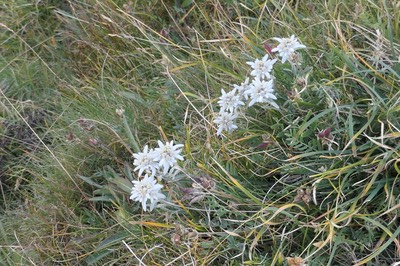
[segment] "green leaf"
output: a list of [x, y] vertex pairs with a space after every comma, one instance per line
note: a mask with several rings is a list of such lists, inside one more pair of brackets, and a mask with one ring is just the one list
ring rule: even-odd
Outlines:
[[125, 192], [130, 193], [132, 189], [132, 184], [129, 180], [124, 178], [119, 177], [117, 178], [111, 179], [110, 182], [116, 185], [117, 185], [117, 187], [121, 189]]
[[365, 200], [364, 203], [371, 201], [382, 188], [384, 187], [385, 183], [386, 182], [379, 182], [376, 187], [369, 195]]
[[181, 7], [184, 8], [186, 8], [192, 4], [193, 2], [193, 0], [185, 0], [181, 3]]
[[114, 251], [111, 249], [106, 249], [108, 250], [104, 250], [97, 252], [96, 252], [89, 256], [86, 260], [87, 265], [92, 265], [98, 262], [103, 258], [108, 255], [112, 253]]
[[89, 201], [96, 202], [112, 202], [114, 199], [115, 198], [110, 195], [106, 195], [108, 196], [103, 196], [93, 197], [89, 199]]
[[97, 183], [92, 180], [91, 179], [90, 177], [86, 177], [81, 175], [78, 175], [78, 177], [87, 183], [98, 188], [103, 188], [103, 186]]
[[148, 106], [145, 100], [138, 94], [134, 92], [131, 92], [123, 91], [119, 93], [124, 97], [133, 100], [138, 103], [147, 107], [149, 107]]
[[98, 251], [102, 250], [103, 249], [120, 243], [123, 239], [125, 239], [129, 236], [129, 232], [125, 231], [120, 231], [122, 232], [119, 232], [110, 236], [98, 244], [98, 245], [95, 250]]
[[123, 122], [125, 131], [128, 136], [128, 139], [132, 148], [133, 148], [136, 153], [139, 153], [141, 150], [131, 130], [127, 120], [126, 116], [123, 116]]

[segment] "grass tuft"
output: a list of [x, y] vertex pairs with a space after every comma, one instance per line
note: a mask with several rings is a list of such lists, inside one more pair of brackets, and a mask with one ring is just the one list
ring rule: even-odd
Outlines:
[[[400, 256], [399, 199], [400, 75], [399, 7], [394, 1], [360, 1], [353, 3], [334, 0], [314, 2], [304, 1], [149, 1], [41, 1], [35, 4], [22, 0], [5, 2], [1, 8], [0, 113], [1, 243], [0, 260], [9, 265], [278, 265], [395, 265]], [[247, 62], [261, 58], [278, 43], [272, 38], [285, 38], [294, 35], [308, 48], [299, 52], [301, 65], [276, 64], [274, 68], [276, 102], [280, 108], [273, 109], [257, 104], [245, 110], [234, 132], [217, 136], [217, 125], [213, 122], [219, 111], [218, 102], [222, 89], [229, 91], [251, 74]], [[129, 199], [133, 181], [138, 179], [132, 156], [145, 146], [156, 147], [158, 140], [184, 144], [182, 170], [176, 177], [162, 182], [167, 201], [159, 202], [154, 212], [143, 212], [140, 205]]]

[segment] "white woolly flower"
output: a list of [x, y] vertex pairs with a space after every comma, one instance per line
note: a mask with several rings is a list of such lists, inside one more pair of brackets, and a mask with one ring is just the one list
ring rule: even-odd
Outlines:
[[179, 166], [175, 165], [169, 169], [167, 173], [164, 173], [164, 171], [160, 169], [158, 169], [155, 175], [155, 177], [158, 181], [165, 180], [172, 180], [176, 178], [176, 177], [182, 173], [182, 169]]
[[161, 200], [166, 198], [166, 196], [160, 192], [160, 191], [163, 186], [160, 184], [158, 184], [154, 178], [146, 175], [142, 180], [138, 181], [132, 181], [133, 185], [134, 185], [132, 189], [130, 198], [131, 200], [141, 202], [143, 210], [146, 211], [147, 209], [147, 201], [150, 200], [150, 211], [153, 210], [157, 202]]
[[244, 82], [242, 82], [240, 86], [236, 84], [232, 85], [234, 86], [234, 89], [236, 89], [239, 96], [239, 100], [240, 98], [241, 100], [244, 95], [244, 92], [248, 89], [250, 85], [249, 82], [249, 78], [247, 77]]
[[155, 174], [158, 167], [158, 164], [154, 162], [154, 152], [152, 149], [148, 151], [148, 146], [147, 144], [144, 148], [143, 152], [132, 154], [135, 159], [133, 163], [136, 167], [135, 169], [134, 167], [134, 171], [139, 171], [138, 174], [140, 176], [144, 173], [149, 175], [153, 177]]
[[182, 150], [180, 149], [184, 146], [183, 144], [179, 144], [173, 145], [173, 141], [167, 142], [164, 145], [159, 139], [158, 142], [159, 147], [155, 149], [153, 154], [154, 156], [154, 161], [157, 162], [160, 167], [163, 167], [163, 173], [166, 174], [170, 168], [175, 166], [177, 162], [177, 160], [184, 160], [184, 159], [180, 154]]
[[219, 112], [219, 116], [213, 121], [214, 123], [218, 124], [218, 128], [217, 133], [218, 136], [221, 135], [222, 131], [228, 131], [228, 133], [230, 133], [238, 127], [236, 126], [234, 122], [237, 117], [237, 115], [229, 112], [224, 111], [220, 111], [222, 112]]
[[237, 90], [235, 89], [234, 89], [227, 93], [222, 89], [221, 88], [221, 93], [222, 93], [221, 97], [219, 99], [218, 104], [220, 105], [221, 109], [222, 110], [227, 111], [234, 112], [234, 110], [241, 105], [244, 105], [244, 102], [240, 100], [240, 96], [236, 94]]
[[245, 91], [245, 95], [251, 99], [249, 103], [249, 107], [255, 104], [256, 103], [267, 103], [271, 104], [274, 108], [279, 108], [277, 104], [273, 101], [277, 99], [276, 96], [272, 93], [274, 93], [273, 86], [273, 81], [272, 79], [267, 81], [258, 79], [254, 79], [249, 89]]
[[274, 59], [272, 60], [268, 59], [268, 54], [266, 54], [261, 60], [257, 59], [253, 62], [247, 62], [247, 64], [251, 66], [252, 70], [250, 74], [255, 77], [257, 77], [261, 79], [270, 79], [271, 77], [271, 73], [273, 66], [277, 60], [278, 59]]
[[282, 58], [282, 63], [283, 63], [289, 59], [292, 54], [293, 53], [297, 50], [306, 48], [306, 46], [300, 43], [294, 35], [293, 35], [289, 38], [272, 38], [280, 43], [279, 44], [278, 46], [272, 49], [272, 52], [278, 52], [280, 57]]

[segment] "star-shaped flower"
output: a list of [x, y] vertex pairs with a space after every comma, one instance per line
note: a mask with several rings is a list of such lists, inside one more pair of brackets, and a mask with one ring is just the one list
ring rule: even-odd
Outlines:
[[240, 96], [237, 94], [237, 90], [235, 89], [234, 89], [227, 93], [222, 89], [221, 88], [221, 93], [222, 93], [221, 97], [219, 99], [218, 104], [220, 105], [221, 109], [221, 110], [228, 111], [232, 112], [233, 113], [239, 106], [244, 105], [244, 102], [240, 100]]
[[219, 112], [219, 116], [213, 121], [214, 123], [218, 124], [218, 128], [217, 133], [218, 136], [221, 135], [222, 131], [228, 131], [228, 133], [230, 133], [237, 128], [237, 125], [234, 123], [236, 118], [237, 118], [237, 115], [229, 112], [224, 111], [220, 111], [222, 112]]
[[253, 104], [258, 103], [268, 103], [275, 107], [275, 108], [279, 108], [277, 104], [273, 101], [277, 99], [276, 96], [272, 93], [274, 93], [273, 86], [273, 81], [272, 79], [267, 81], [258, 79], [254, 79], [250, 87], [245, 93], [251, 100], [250, 99], [249, 106], [255, 105]]
[[234, 84], [234, 89], [236, 89], [238, 94], [241, 100], [242, 98], [243, 100], [244, 93], [249, 87], [250, 86], [249, 79], [250, 78], [246, 77], [245, 81], [241, 83], [241, 85]]
[[303, 49], [307, 47], [306, 46], [300, 43], [294, 35], [293, 35], [289, 38], [272, 38], [280, 43], [279, 44], [278, 46], [272, 49], [272, 52], [278, 52], [280, 57], [282, 58], [282, 63], [283, 63], [289, 59], [292, 53], [299, 49]]
[[270, 79], [271, 77], [271, 73], [273, 66], [277, 60], [278, 59], [268, 59], [268, 54], [266, 54], [261, 60], [257, 59], [253, 62], [250, 61], [246, 63], [251, 66], [252, 70], [250, 74], [255, 77], [257, 77], [261, 79]]
[[135, 169], [134, 167], [134, 171], [139, 171], [138, 174], [140, 177], [143, 173], [143, 172], [153, 177], [155, 174], [158, 167], [158, 165], [154, 160], [154, 152], [152, 149], [148, 150], [148, 146], [147, 144], [144, 148], [143, 152], [132, 154], [135, 159], [133, 163], [136, 167]]
[[131, 200], [141, 202], [143, 210], [146, 211], [147, 209], [147, 201], [150, 200], [150, 211], [152, 211], [157, 203], [159, 201], [167, 197], [159, 191], [164, 187], [160, 184], [158, 184], [154, 178], [146, 175], [142, 180], [138, 181], [132, 181], [133, 185], [134, 185], [132, 189], [130, 198]]
[[163, 167], [163, 171], [165, 175], [166, 174], [170, 168], [175, 166], [177, 162], [177, 160], [184, 160], [184, 159], [180, 154], [182, 150], [180, 149], [185, 145], [181, 144], [177, 144], [175, 145], [174, 146], [173, 141], [167, 142], [165, 144], [158, 140], [158, 143], [159, 147], [155, 149], [153, 154], [154, 156], [154, 161], [157, 162], [160, 167]]

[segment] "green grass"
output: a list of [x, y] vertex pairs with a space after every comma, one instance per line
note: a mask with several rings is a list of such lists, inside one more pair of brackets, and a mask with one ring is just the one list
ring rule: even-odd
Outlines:
[[[154, 5], [140, 1], [42, 1], [36, 5], [24, 0], [1, 2], [0, 46], [1, 110], [0, 170], [1, 186], [0, 260], [9, 265], [298, 265], [303, 260], [309, 265], [393, 265], [400, 260], [399, 217], [400, 57], [399, 5], [392, 1], [360, 1], [356, 3], [337, 1], [200, 1], [151, 1]], [[223, 138], [216, 137], [215, 118], [221, 89], [230, 90], [233, 84], [239, 84], [250, 74], [247, 62], [265, 55], [264, 44], [277, 45], [272, 37], [288, 37], [295, 34], [307, 48], [301, 51], [302, 65], [295, 74], [288, 64], [275, 66], [277, 104], [281, 110], [266, 109], [259, 105], [246, 109], [245, 118], [238, 121], [239, 129]], [[137, 179], [134, 171], [132, 153], [146, 145], [154, 147], [159, 139], [183, 143], [185, 160], [180, 166], [185, 170], [177, 179], [165, 182], [163, 191], [169, 201], [150, 212], [143, 212], [138, 204], [129, 200], [131, 181]], [[333, 143], [318, 138], [318, 133], [330, 127]], [[194, 188], [198, 194], [185, 194], [183, 188]], [[115, 112], [121, 108], [125, 110], [123, 118]]]

